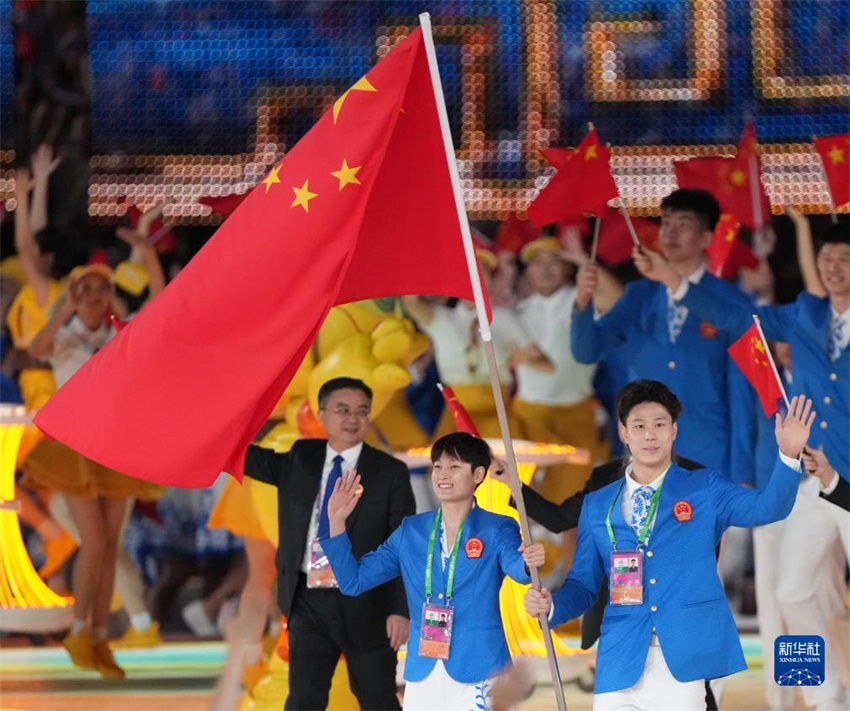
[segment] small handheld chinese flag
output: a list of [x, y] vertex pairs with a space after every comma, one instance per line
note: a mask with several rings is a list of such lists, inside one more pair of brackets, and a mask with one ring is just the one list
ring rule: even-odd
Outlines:
[[243, 194], [232, 194], [224, 196], [213, 196], [201, 197], [198, 202], [211, 208], [213, 213], [226, 217], [230, 215], [245, 199], [249, 193]]
[[739, 339], [728, 348], [728, 352], [741, 371], [756, 391], [766, 416], [771, 418], [778, 410], [777, 400], [784, 397], [783, 389], [777, 377], [767, 345], [763, 340], [757, 324], [753, 324]]
[[553, 148], [542, 151], [543, 155], [558, 170], [526, 210], [533, 225], [541, 227], [569, 217], [578, 217], [588, 213], [598, 215], [603, 212], [608, 201], [620, 195], [610, 169], [610, 151], [600, 141], [595, 129], [591, 129], [584, 139], [574, 151]]
[[525, 245], [541, 236], [540, 228], [534, 226], [526, 216], [512, 211], [501, 224], [495, 236], [493, 249], [497, 252], [507, 251], [517, 255]]
[[740, 228], [740, 224], [733, 215], [723, 212], [715, 228], [711, 243], [706, 251], [709, 259], [709, 271], [713, 274], [720, 275], [734, 248]]
[[464, 432], [477, 437], [481, 436], [470, 416], [459, 400], [451, 387], [438, 383], [437, 386], [441, 393], [454, 420], [457, 432]]
[[736, 156], [732, 158], [697, 158], [673, 162], [678, 188], [703, 189], [713, 194], [720, 205], [722, 212], [734, 215], [746, 228], [755, 229], [760, 218], [763, 223], [770, 215], [770, 204], [761, 177], [757, 143], [752, 125], [748, 123], [742, 136]]
[[[605, 211], [601, 217], [602, 221], [598, 239], [597, 258], [609, 266], [615, 266], [631, 259], [634, 244], [627, 224], [620, 211], [609, 207]], [[632, 217], [631, 221], [643, 247], [660, 253], [658, 242], [659, 236], [659, 226], [657, 222], [644, 218]]]
[[436, 294], [474, 299], [430, 67], [422, 30], [417, 28], [341, 97], [248, 195], [172, 283], [85, 365], [49, 400], [34, 422], [46, 434], [95, 461], [129, 475], [170, 486], [205, 487], [224, 470], [241, 480], [246, 449], [274, 408], [314, 340], [331, 306], [355, 301], [406, 294]]
[[824, 170], [835, 207], [850, 202], [850, 134], [843, 134], [834, 136], [815, 138], [815, 146], [823, 165]]

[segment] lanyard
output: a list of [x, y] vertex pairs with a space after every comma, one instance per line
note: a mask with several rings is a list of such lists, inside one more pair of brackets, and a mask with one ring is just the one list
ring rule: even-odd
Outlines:
[[[426, 561], [425, 584], [426, 600], [430, 601], [432, 590], [432, 569], [434, 554], [435, 542], [441, 519], [441, 509], [438, 509], [434, 521], [430, 535]], [[455, 541], [450, 555], [448, 577], [446, 591], [446, 597], [447, 605], [452, 595], [455, 567], [463, 528], [466, 519], [464, 519], [457, 532]]]
[[[654, 493], [651, 499], [647, 517], [638, 535], [638, 549], [642, 548], [646, 541], [650, 524], [655, 514], [660, 496], [665, 479]], [[625, 480], [623, 480], [611, 505], [608, 510], [606, 518], [606, 526], [613, 551], [617, 549], [616, 541], [611, 523], [611, 514], [614, 507], [620, 499], [625, 482]]]

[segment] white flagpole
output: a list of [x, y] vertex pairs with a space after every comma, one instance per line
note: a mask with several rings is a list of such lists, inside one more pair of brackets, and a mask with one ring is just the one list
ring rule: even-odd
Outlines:
[[635, 229], [627, 209], [622, 198], [618, 196], [618, 205], [622, 215], [627, 225], [630, 235], [631, 236], [635, 246], [641, 249], [642, 247]]
[[759, 335], [765, 348], [766, 353], [774, 374], [780, 387], [786, 407], [790, 409], [790, 403], [781, 378], [779, 374], [767, 341], [763, 332], [758, 315], [752, 314], [755, 323], [758, 329]]
[[[419, 15], [446, 156], [469, 274], [472, 285], [481, 336], [487, 359], [489, 373], [504, 445], [511, 490], [516, 504], [523, 540], [529, 544], [532, 540], [518, 473], [494, 351], [481, 282], [463, 198], [462, 191], [439, 72], [431, 28], [430, 14], [423, 13]], [[542, 630], [559, 711], [566, 711], [566, 705], [553, 643], [546, 613], [538, 617]], [[541, 586], [538, 568], [531, 568], [532, 585], [538, 590]]]
[[[818, 157], [818, 163], [821, 168], [821, 173], [826, 186], [826, 190], [829, 202], [830, 212], [830, 216], [832, 224], [837, 224], [837, 218], [835, 205], [830, 183], [826, 173], [826, 169], [822, 157], [815, 144], [815, 150]], [[813, 136], [813, 145], [816, 141], [818, 136]]]

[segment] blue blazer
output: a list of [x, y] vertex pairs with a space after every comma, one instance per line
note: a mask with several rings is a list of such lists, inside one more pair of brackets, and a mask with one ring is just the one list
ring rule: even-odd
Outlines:
[[833, 363], [827, 356], [829, 329], [832, 317], [831, 303], [828, 297], [817, 297], [802, 292], [793, 303], [779, 306], [736, 308], [727, 301], [714, 299], [701, 285], [690, 285], [681, 303], [728, 332], [736, 339], [753, 324], [752, 313], [758, 314], [766, 339], [790, 342], [791, 347], [793, 383], [789, 397], [794, 394], [804, 394], [813, 399], [818, 416], [808, 446], [822, 447], [831, 463], [842, 478], [850, 479], [850, 446], [847, 441], [850, 428], [850, 348], [845, 348], [838, 359]]
[[[675, 344], [670, 342], [668, 334], [668, 300], [666, 287], [642, 278], [627, 285], [624, 293], [611, 310], [596, 320], [591, 307], [574, 313], [571, 325], [571, 348], [576, 360], [582, 363], [592, 363], [622, 347], [628, 366], [628, 380], [653, 379], [662, 382], [677, 394], [683, 405], [675, 448], [678, 454], [734, 476], [752, 472], [755, 423], [751, 415], [757, 404], [751, 389], [726, 352], [733, 341], [729, 334], [717, 331], [710, 319], [690, 311]], [[737, 288], [709, 274], [704, 274], [699, 286], [713, 296], [737, 302], [743, 310], [751, 302]]]
[[[653, 529], [644, 552], [644, 603], [636, 606], [605, 606], [597, 659], [596, 694], [629, 688], [638, 682], [644, 667], [654, 627], [667, 664], [674, 677], [682, 682], [722, 677], [747, 668], [736, 628], [717, 570], [715, 549], [728, 526], [750, 527], [767, 524], [787, 517], [793, 506], [801, 476], [778, 458], [767, 488], [762, 490], [740, 487], [718, 472], [705, 469], [689, 471], [672, 464], [664, 482]], [[579, 521], [577, 549], [571, 571], [562, 588], [554, 593], [553, 627], [586, 612], [595, 600], [603, 578], [610, 575], [611, 545], [605, 524], [606, 514], [622, 482], [617, 481], [586, 496]], [[636, 534], [622, 516], [619, 500], [610, 516], [619, 550], [636, 549]], [[679, 522], [673, 514], [674, 504], [682, 499], [692, 505], [692, 520]]]
[[[462, 683], [480, 683], [511, 664], [500, 612], [499, 595], [505, 575], [522, 584], [530, 583], [530, 577], [519, 549], [521, 541], [518, 525], [513, 519], [486, 511], [476, 505], [470, 512], [463, 528], [456, 566], [452, 600], [454, 614], [450, 654], [444, 665], [450, 677]], [[402, 575], [410, 611], [410, 631], [404, 677], [408, 681], [420, 681], [428, 676], [437, 660], [418, 656], [423, 604], [425, 600], [425, 568], [429, 538], [436, 512], [429, 512], [405, 518], [397, 530], [376, 550], [365, 555], [358, 561], [353, 555], [347, 533], [321, 541], [343, 594], [354, 596]], [[432, 602], [444, 604], [448, 564], [443, 572], [437, 540], [432, 569]], [[465, 544], [472, 537], [478, 537], [484, 545], [481, 558], [468, 558], [465, 552]]]

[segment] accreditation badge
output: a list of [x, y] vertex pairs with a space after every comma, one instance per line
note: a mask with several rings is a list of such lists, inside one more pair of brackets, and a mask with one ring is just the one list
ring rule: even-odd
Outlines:
[[453, 612], [452, 606], [448, 605], [433, 604], [426, 602], [423, 606], [421, 633], [419, 645], [419, 657], [447, 660], [449, 655], [452, 628]]
[[327, 557], [322, 548], [319, 540], [314, 539], [311, 544], [311, 551], [309, 568], [307, 578], [307, 587], [312, 589], [317, 588], [321, 588], [338, 589], [338, 584]]
[[636, 605], [643, 604], [643, 550], [634, 550], [632, 551], [615, 551], [611, 553], [610, 594], [610, 605]]

